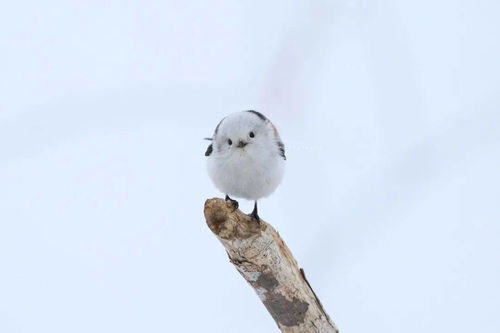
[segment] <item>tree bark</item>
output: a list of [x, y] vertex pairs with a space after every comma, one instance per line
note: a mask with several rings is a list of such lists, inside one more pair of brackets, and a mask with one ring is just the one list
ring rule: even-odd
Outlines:
[[272, 226], [261, 219], [260, 223], [235, 208], [230, 201], [215, 198], [205, 201], [204, 212], [207, 224], [225, 248], [231, 262], [255, 291], [275, 321], [282, 332], [326, 332], [338, 333], [338, 329], [325, 311], [308, 282], [303, 270], [299, 268], [296, 261], [288, 248], [277, 232]]

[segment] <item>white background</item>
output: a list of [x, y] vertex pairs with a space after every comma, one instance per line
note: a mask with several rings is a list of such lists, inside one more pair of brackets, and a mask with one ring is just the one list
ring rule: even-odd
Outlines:
[[[223, 249], [205, 225], [202, 211], [204, 199], [221, 195], [210, 182], [205, 170], [206, 140], [223, 115], [253, 108], [265, 114], [276, 124], [287, 147], [287, 172], [282, 186], [259, 206], [261, 216], [272, 223], [286, 240], [326, 308], [342, 332], [500, 332], [500, 3], [496, 1], [398, 1], [337, 0], [327, 1], [6, 1], [0, 5], [0, 332], [277, 332], [275, 324], [252, 290], [229, 263]], [[242, 210], [251, 211], [252, 203], [241, 200]]]

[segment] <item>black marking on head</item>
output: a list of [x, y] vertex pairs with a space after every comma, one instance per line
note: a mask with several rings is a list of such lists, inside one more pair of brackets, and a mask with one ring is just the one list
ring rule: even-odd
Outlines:
[[277, 144], [279, 149], [280, 155], [285, 161], [286, 159], [285, 152], [285, 148], [284, 144], [280, 141], [278, 141]]
[[262, 121], [267, 121], [268, 119], [261, 113], [257, 111], [251, 110], [247, 110], [246, 112], [252, 113], [259, 117]]
[[220, 126], [223, 121], [226, 117], [224, 117], [218, 124], [215, 129], [214, 134], [214, 138], [215, 136], [218, 132]]
[[210, 144], [207, 148], [206, 153], [205, 151], [205, 156], [210, 156], [213, 150], [213, 144]]

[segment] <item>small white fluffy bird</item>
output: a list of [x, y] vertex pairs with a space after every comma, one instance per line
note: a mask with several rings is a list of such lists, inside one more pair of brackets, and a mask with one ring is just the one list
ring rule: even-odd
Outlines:
[[257, 209], [257, 200], [270, 195], [279, 185], [283, 177], [286, 157], [284, 145], [275, 126], [263, 115], [256, 111], [250, 110], [235, 113], [223, 118], [216, 127], [212, 138], [207, 139], [213, 141], [206, 150], [208, 174], [217, 188], [226, 194], [226, 200], [230, 200], [237, 209], [239, 203], [229, 197], [243, 198], [255, 201], [254, 209], [250, 216], [259, 221]]

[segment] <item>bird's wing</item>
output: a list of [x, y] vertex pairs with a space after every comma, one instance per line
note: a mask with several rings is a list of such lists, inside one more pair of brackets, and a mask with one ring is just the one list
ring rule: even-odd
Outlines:
[[213, 150], [213, 144], [210, 144], [207, 148], [206, 153], [205, 151], [205, 156], [210, 156]]
[[277, 144], [279, 149], [280, 155], [284, 160], [286, 160], [285, 151], [285, 147], [283, 143], [284, 142], [278, 141]]

